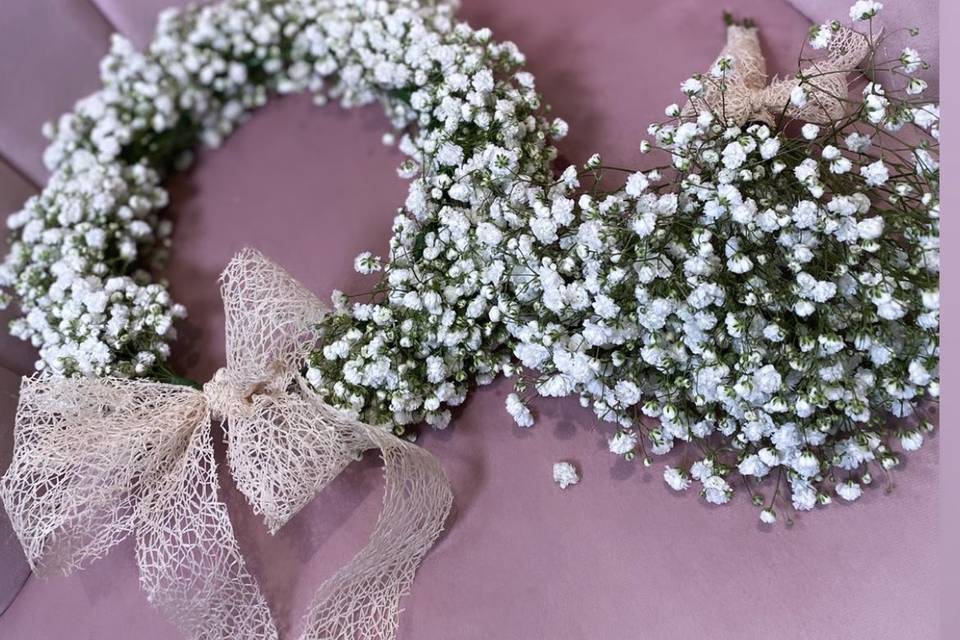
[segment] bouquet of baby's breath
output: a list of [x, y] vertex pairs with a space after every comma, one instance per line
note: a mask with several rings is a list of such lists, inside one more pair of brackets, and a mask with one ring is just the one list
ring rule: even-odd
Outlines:
[[[649, 127], [655, 141], [643, 150], [667, 152], [664, 167], [630, 174], [623, 188], [611, 192], [600, 187], [605, 169], [598, 155], [545, 185], [506, 166], [501, 179], [462, 173], [451, 179], [469, 193], [462, 206], [446, 200], [422, 225], [401, 218], [384, 282], [388, 297], [382, 304], [346, 306], [329, 324], [332, 341], [313, 361], [312, 378], [331, 398], [371, 419], [402, 425], [421, 419], [446, 424], [445, 405], [462, 402], [463, 380], [521, 372], [506, 407], [521, 427], [533, 424], [528, 397], [577, 395], [603, 419], [617, 424], [609, 449], [628, 458], [668, 453], [679, 443], [687, 444], [682, 463], [666, 468], [665, 481], [679, 491], [697, 480], [707, 501], [726, 504], [737, 484], [744, 484], [770, 523], [779, 497], [801, 510], [829, 502], [833, 493], [853, 501], [874, 478], [899, 464], [892, 437], [907, 451], [919, 447], [931, 425], [922, 418], [924, 399], [938, 396], [938, 107], [921, 99], [926, 84], [911, 75], [925, 65], [909, 47], [894, 61], [877, 58], [883, 39], [872, 26], [880, 3], [859, 2], [850, 10], [859, 32], [832, 21], [811, 30], [811, 48], [843, 53], [860, 45], [867, 54], [847, 93], [848, 70], [817, 63], [822, 54], [802, 55], [798, 79], [764, 96], [768, 104], [740, 122], [732, 116], [747, 59], [723, 55], [709, 72], [682, 83], [689, 105], [667, 107], [670, 121]], [[365, 386], [362, 376], [373, 369], [385, 384]], [[752, 25], [744, 24], [730, 37], [750, 36]], [[843, 93], [828, 93], [841, 72]], [[817, 114], [817, 124], [802, 121], [796, 114]], [[882, 75], [894, 81], [885, 87], [870, 79]], [[363, 255], [360, 269], [380, 262]], [[468, 157], [483, 146], [463, 148]]]
[[[905, 450], [917, 449], [930, 425], [916, 415], [924, 398], [938, 396], [938, 107], [920, 99], [925, 83], [910, 76], [924, 64], [909, 47], [894, 61], [879, 61], [871, 20], [880, 5], [859, 2], [850, 13], [868, 25], [867, 34], [852, 34], [835, 21], [813, 29], [810, 42], [816, 49], [830, 46], [832, 38], [867, 38], [866, 76], [904, 79], [898, 88], [860, 81], [858, 97], [824, 96], [817, 65], [804, 68], [781, 111], [767, 122], [734, 123], [724, 110], [728, 78], [736, 71], [737, 57], [721, 57], [711, 72], [682, 84], [691, 106], [667, 108], [674, 121], [650, 127], [658, 148], [670, 153], [671, 170], [630, 176], [623, 193], [581, 198], [582, 217], [574, 243], [575, 253], [557, 252], [564, 294], [571, 286], [597, 290], [592, 305], [574, 319], [563, 306], [552, 309], [556, 326], [534, 387], [546, 394], [579, 392], [601, 416], [621, 425], [609, 444], [612, 451], [632, 456], [639, 449], [662, 455], [680, 442], [693, 444], [682, 466], [666, 468], [665, 480], [678, 491], [697, 479], [708, 502], [727, 503], [736, 475], [752, 492], [766, 522], [775, 519], [774, 502], [788, 483], [794, 509], [809, 509], [836, 494], [853, 501], [872, 478], [873, 464], [884, 473], [899, 463], [888, 439], [896, 434]], [[817, 125], [790, 121], [789, 112], [836, 98], [843, 107]], [[768, 499], [758, 492], [758, 483], [771, 476], [773, 489]]]

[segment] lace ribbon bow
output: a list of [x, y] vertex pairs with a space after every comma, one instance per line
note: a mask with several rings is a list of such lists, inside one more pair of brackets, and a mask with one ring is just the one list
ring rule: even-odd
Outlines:
[[[765, 59], [761, 52], [757, 28], [730, 24], [727, 29], [727, 43], [716, 60], [729, 56], [733, 59], [732, 69], [726, 73], [722, 80], [709, 76], [705, 77], [703, 94], [688, 101], [683, 111], [684, 115], [694, 116], [705, 107], [715, 113], [720, 113], [740, 125], [757, 120], [772, 126], [781, 114], [789, 118], [820, 124], [826, 124], [843, 118], [848, 91], [847, 76], [862, 61], [869, 51], [870, 42], [864, 34], [842, 27], [831, 37], [826, 58], [814, 62], [796, 77], [777, 80], [768, 83]], [[803, 86], [807, 98], [801, 107], [790, 102], [793, 89]]]
[[383, 508], [369, 544], [320, 588], [306, 617], [303, 640], [358, 638], [385, 640], [395, 636], [401, 596], [409, 590], [417, 565], [438, 536], [452, 504], [452, 492], [440, 465], [431, 454], [385, 431], [354, 421], [324, 403], [302, 384], [297, 369], [316, 338], [311, 328], [326, 312], [321, 303], [286, 272], [255, 251], [245, 250], [232, 260], [221, 279], [226, 315], [227, 365], [201, 390], [144, 380], [101, 378], [68, 379], [37, 375], [23, 380], [16, 420], [14, 458], [0, 485], [0, 494], [32, 568], [70, 572], [105, 554], [111, 546], [134, 533], [141, 585], [151, 601], [192, 640], [274, 640], [278, 635], [267, 602], [244, 563], [224, 504], [219, 501], [210, 417], [229, 422], [228, 463], [236, 484], [274, 532], [364, 450], [379, 448], [385, 463], [386, 488]]

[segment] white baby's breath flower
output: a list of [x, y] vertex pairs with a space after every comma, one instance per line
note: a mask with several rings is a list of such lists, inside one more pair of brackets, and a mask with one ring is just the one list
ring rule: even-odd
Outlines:
[[811, 123], [807, 123], [801, 128], [801, 132], [804, 138], [808, 140], [813, 140], [818, 136], [820, 131], [820, 127], [816, 125]]
[[714, 467], [713, 462], [708, 459], [704, 459], [695, 462], [691, 465], [690, 474], [694, 479], [702, 481], [713, 474]]
[[848, 481], [836, 484], [835, 491], [840, 497], [849, 502], [857, 500], [863, 493], [861, 485], [849, 479]]
[[861, 167], [860, 172], [868, 186], [879, 186], [885, 184], [889, 178], [889, 170], [881, 159], [870, 164]]
[[807, 451], [800, 454], [796, 459], [793, 466], [794, 470], [803, 477], [808, 478], [817, 474], [820, 468], [820, 462], [813, 452]]
[[931, 104], [912, 109], [913, 121], [916, 125], [924, 129], [932, 129], [935, 125], [939, 123], [939, 107]]
[[851, 7], [849, 11], [849, 15], [852, 20], [859, 21], [866, 21], [876, 16], [883, 7], [882, 3], [875, 0], [857, 0]]
[[905, 92], [909, 95], [920, 95], [929, 87], [926, 81], [920, 78], [911, 78], [905, 88]]
[[761, 156], [764, 160], [768, 160], [774, 157], [779, 153], [780, 147], [780, 142], [778, 138], [769, 138], [760, 145], [760, 150]]
[[857, 230], [859, 237], [865, 240], [874, 240], [878, 238], [883, 234], [884, 224], [883, 218], [879, 216], [875, 216], [857, 222]]
[[664, 470], [663, 476], [665, 481], [670, 488], [676, 491], [686, 490], [690, 486], [691, 481], [683, 471], [673, 467], [667, 466]]
[[558, 462], [553, 465], [553, 480], [563, 489], [578, 483], [580, 478], [574, 465], [568, 462]]
[[919, 449], [923, 444], [924, 439], [922, 433], [916, 430], [909, 430], [900, 435], [900, 441], [901, 445], [905, 451], [914, 451]]
[[858, 132], [854, 132], [845, 137], [845, 144], [852, 152], [860, 153], [866, 150], [871, 145], [871, 138], [864, 134]]
[[638, 197], [647, 189], [649, 182], [644, 174], [640, 172], [632, 173], [627, 180], [625, 190], [627, 194], [634, 197]]
[[703, 84], [698, 78], [690, 78], [681, 83], [681, 91], [688, 96], [692, 97], [699, 95], [703, 92]]
[[730, 169], [737, 169], [747, 160], [747, 154], [742, 144], [738, 141], [734, 141], [725, 146], [722, 154], [724, 166]]
[[801, 108], [807, 105], [808, 98], [807, 91], [802, 85], [798, 85], [792, 89], [790, 95], [790, 102], [794, 107]]
[[381, 270], [382, 266], [380, 258], [375, 256], [369, 252], [363, 252], [356, 257], [354, 261], [354, 268], [356, 272], [363, 274], [370, 274]]
[[731, 56], [728, 55], [719, 57], [711, 68], [709, 74], [715, 78], [721, 78], [729, 74], [733, 71], [735, 63], [735, 59]]
[[809, 37], [809, 42], [814, 49], [823, 49], [827, 47], [832, 39], [836, 27], [839, 27], [839, 23], [829, 22], [824, 24], [812, 26]]
[[747, 255], [738, 252], [728, 259], [727, 264], [729, 270], [736, 274], [743, 274], [749, 272], [753, 267], [753, 262]]
[[610, 452], [619, 455], [624, 455], [633, 451], [637, 447], [638, 441], [638, 435], [633, 431], [618, 431], [614, 436], [608, 439], [608, 447]]
[[528, 407], [524, 404], [517, 394], [512, 393], [507, 396], [506, 403], [506, 407], [508, 412], [513, 418], [517, 425], [521, 427], [530, 427], [535, 423], [531, 412]]
[[922, 68], [923, 62], [919, 54], [915, 49], [908, 47], [903, 49], [899, 59], [905, 73], [911, 74]]
[[713, 504], [722, 505], [728, 503], [733, 492], [731, 488], [723, 477], [716, 475], [707, 477], [703, 482], [702, 494], [707, 501]]

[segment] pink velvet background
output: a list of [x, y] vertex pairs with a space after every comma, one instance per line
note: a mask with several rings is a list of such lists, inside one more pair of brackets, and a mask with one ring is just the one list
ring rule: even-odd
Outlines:
[[[541, 402], [539, 424], [526, 432], [513, 426], [502, 405], [511, 385], [503, 380], [472, 395], [447, 432], [427, 432], [420, 442], [439, 457], [455, 487], [456, 513], [420, 571], [400, 622], [402, 640], [693, 638], [935, 638], [937, 631], [937, 440], [907, 460], [891, 496], [872, 489], [861, 502], [801, 515], [793, 528], [759, 526], [755, 509], [742, 500], [728, 508], [709, 508], [695, 494], [675, 495], [662, 484], [659, 461], [651, 470], [618, 460], [605, 451], [605, 428], [574, 401]], [[191, 310], [175, 350], [178, 369], [196, 379], [207, 379], [223, 360], [222, 314], [215, 278], [235, 251], [247, 245], [262, 249], [324, 297], [333, 287], [358, 291], [365, 282], [349, 268], [356, 252], [385, 249], [391, 218], [406, 189], [394, 172], [400, 154], [378, 143], [386, 121], [376, 108], [347, 112], [312, 107], [304, 97], [276, 99], [216, 152], [204, 152], [194, 170], [171, 181], [176, 232], [173, 264], [167, 273], [175, 296]], [[663, 105], [679, 99], [678, 82], [709, 64], [722, 44], [721, 7], [705, 1], [464, 0], [461, 17], [518, 43], [554, 112], [570, 121], [571, 134], [560, 149], [573, 162], [599, 150], [612, 165], [637, 165], [646, 123], [661, 116]], [[9, 211], [43, 178], [39, 126], [96, 86], [96, 65], [114, 28], [144, 43], [156, 12], [171, 0], [5, 0], [0, 30], [0, 179], [1, 204]], [[370, 457], [352, 467], [276, 536], [270, 536], [223, 474], [224, 493], [249, 564], [258, 577], [288, 638], [317, 586], [367, 540], [382, 497], [381, 466]], [[0, 639], [173, 640], [177, 633], [144, 601], [129, 540], [86, 570], [71, 577], [30, 578], [0, 619]], [[810, 23], [783, 0], [728, 0], [723, 6], [759, 22], [773, 72], [787, 73]], [[0, 339], [0, 366], [19, 372], [29, 371], [34, 354], [4, 334]], [[550, 479], [550, 466], [562, 458], [578, 463], [582, 483], [562, 493]], [[0, 610], [3, 606], [4, 576], [23, 576], [23, 565], [3, 542], [4, 525], [0, 520]], [[0, 403], [0, 465], [11, 442], [12, 402]], [[0, 392], [10, 399], [17, 389], [13, 376], [0, 377]]]

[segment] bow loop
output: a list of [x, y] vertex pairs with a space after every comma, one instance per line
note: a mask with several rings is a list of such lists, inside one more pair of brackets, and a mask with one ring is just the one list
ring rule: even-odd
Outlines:
[[0, 494], [32, 568], [42, 570], [58, 570], [67, 574], [100, 557], [135, 528], [140, 497], [154, 483], [165, 459], [181, 455], [196, 426], [209, 420], [201, 393], [187, 387], [129, 380], [60, 379], [38, 374], [22, 381], [16, 421], [16, 446], [12, 463], [0, 483]]
[[227, 368], [234, 380], [252, 383], [268, 381], [276, 391], [284, 391], [293, 381], [305, 356], [311, 351], [316, 341], [314, 328], [326, 313], [325, 307], [314, 294], [304, 287], [284, 270], [255, 250], [245, 248], [233, 258], [221, 276], [221, 293], [224, 300]]

